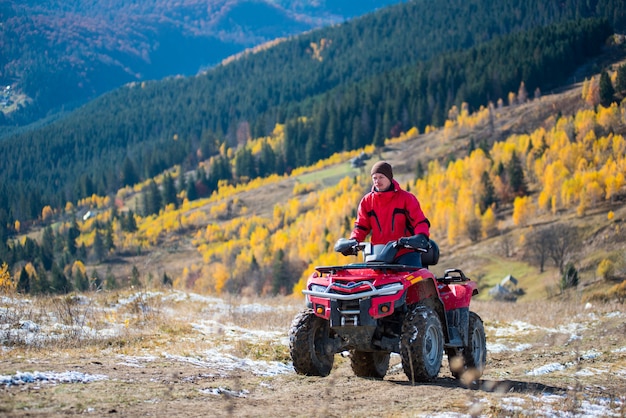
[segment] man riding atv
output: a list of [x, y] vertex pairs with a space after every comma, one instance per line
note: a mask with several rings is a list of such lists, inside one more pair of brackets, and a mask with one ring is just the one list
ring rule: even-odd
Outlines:
[[[350, 248], [357, 242], [362, 242], [371, 233], [371, 245], [378, 245], [397, 240], [403, 237], [412, 237], [412, 244], [417, 248], [426, 251], [429, 247], [429, 230], [430, 224], [423, 212], [417, 198], [411, 193], [401, 189], [400, 185], [393, 179], [393, 171], [391, 165], [383, 160], [372, 165], [371, 176], [373, 184], [371, 191], [363, 197], [359, 204], [355, 226], [350, 236], [350, 241], [352, 245], [344, 244], [348, 249], [342, 252], [345, 256], [355, 254]], [[401, 248], [398, 253], [394, 262], [401, 264], [422, 267], [420, 252], [412, 248]]]
[[[438, 375], [444, 353], [448, 356], [451, 373], [458, 378], [471, 370], [471, 380], [478, 379], [486, 363], [486, 339], [481, 318], [469, 309], [471, 298], [478, 293], [478, 285], [458, 269], [447, 269], [442, 277], [436, 277], [427, 267], [438, 264], [439, 252], [437, 244], [429, 238], [429, 224], [415, 196], [403, 190], [393, 178], [392, 167], [382, 160], [371, 168], [373, 187], [360, 201], [355, 226], [349, 239], [340, 238], [334, 248], [346, 256], [363, 252], [363, 262], [336, 266], [318, 266], [308, 279], [303, 293], [306, 297], [306, 309], [295, 316], [289, 332], [290, 353], [295, 371], [303, 375], [326, 376], [331, 372], [335, 354], [349, 351], [352, 369], [357, 376], [383, 378], [387, 372], [391, 353], [399, 354], [404, 372], [411, 382], [432, 380]], [[370, 242], [362, 241], [371, 233]]]

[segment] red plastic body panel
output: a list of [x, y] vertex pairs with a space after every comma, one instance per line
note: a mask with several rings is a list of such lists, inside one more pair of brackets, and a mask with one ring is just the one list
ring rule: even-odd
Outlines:
[[438, 286], [440, 298], [444, 304], [445, 311], [447, 311], [454, 309], [469, 307], [472, 296], [477, 289], [477, 284], [473, 280], [460, 283], [440, 284]]

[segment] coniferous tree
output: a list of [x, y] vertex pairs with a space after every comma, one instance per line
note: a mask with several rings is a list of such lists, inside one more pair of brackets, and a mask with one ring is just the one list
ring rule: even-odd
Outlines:
[[496, 203], [496, 194], [495, 189], [488, 172], [485, 170], [481, 176], [481, 181], [483, 188], [483, 192], [480, 198], [480, 208], [482, 212], [483, 212], [493, 204]]
[[130, 285], [135, 288], [141, 288], [140, 274], [138, 269], [134, 264], [131, 272], [131, 276]]
[[80, 230], [75, 218], [71, 225], [68, 229], [66, 237], [66, 249], [71, 256], [75, 256], [77, 252], [76, 240], [80, 235]]
[[155, 214], [158, 214], [162, 207], [162, 201], [161, 194], [157, 185], [154, 180], [150, 180], [147, 189], [144, 193], [144, 214], [147, 216]]
[[168, 276], [166, 272], [164, 272], [162, 278], [162, 285], [166, 287], [170, 287], [174, 284], [173, 283], [172, 279]]
[[93, 253], [96, 260], [100, 262], [104, 259], [105, 255], [105, 247], [102, 236], [100, 230], [96, 228], [94, 235], [93, 249]]
[[617, 73], [615, 89], [618, 93], [624, 94], [626, 91], [626, 64], [622, 64], [624, 65], [619, 66], [617, 70]]
[[74, 272], [74, 289], [78, 291], [83, 292], [87, 291], [89, 288], [89, 281], [86, 275], [82, 270], [78, 269]]
[[113, 290], [118, 288], [118, 283], [116, 278], [113, 274], [110, 267], [108, 267], [107, 270], [105, 278], [104, 287], [108, 290]]
[[114, 241], [113, 230], [112, 224], [109, 222], [106, 227], [106, 231], [104, 239], [104, 247], [107, 253], [107, 254], [111, 252], [115, 249], [115, 245]]
[[68, 280], [63, 271], [55, 262], [52, 267], [51, 276], [51, 281], [50, 286], [52, 292], [60, 294], [64, 294], [68, 293], [72, 290], [71, 285]]
[[177, 193], [181, 193], [186, 192], [187, 188], [187, 179], [186, 174], [181, 167], [177, 182], [176, 189]]
[[273, 173], [277, 173], [276, 160], [276, 156], [271, 146], [266, 142], [264, 142], [261, 147], [258, 164], [258, 175], [261, 177], [265, 177]]
[[610, 77], [606, 71], [602, 71], [600, 75], [599, 86], [600, 101], [603, 106], [608, 106], [613, 102], [614, 98], [615, 91], [612, 84]]
[[126, 213], [127, 214], [122, 213], [120, 221], [122, 229], [123, 230], [127, 232], [134, 232], [137, 230], [137, 226], [135, 218], [134, 213], [133, 211], [129, 209]]
[[176, 192], [176, 188], [172, 177], [168, 172], [163, 179], [163, 207], [168, 205], [173, 204], [175, 208], [178, 207], [178, 200]]
[[188, 200], [191, 201], [198, 199], [198, 195], [196, 187], [196, 182], [192, 180], [192, 181], [187, 182], [186, 195]]
[[121, 182], [122, 186], [126, 186], [133, 185], [139, 183], [140, 179], [134, 164], [132, 160], [128, 157], [126, 157], [122, 166], [121, 178]]
[[281, 248], [277, 253], [274, 259], [273, 264], [272, 273], [273, 271], [272, 288], [274, 295], [281, 293], [283, 291], [288, 291], [289, 281], [288, 269], [285, 260], [285, 256], [284, 252]]
[[31, 277], [31, 292], [34, 294], [47, 294], [51, 293], [51, 286], [48, 275], [47, 271], [46, 271], [41, 268], [37, 268], [37, 272], [35, 280]]
[[54, 233], [51, 227], [47, 226], [44, 230], [42, 235], [41, 256], [41, 261], [43, 265], [46, 270], [50, 270], [52, 266], [54, 259], [54, 254], [55, 238]]
[[22, 267], [19, 278], [17, 286], [17, 292], [22, 294], [26, 294], [30, 293], [31, 288], [30, 283], [30, 276], [27, 271], [25, 267]]
[[235, 169], [238, 178], [245, 178], [252, 179], [258, 176], [257, 175], [254, 158], [250, 149], [244, 147], [237, 151], [235, 155]]
[[513, 152], [511, 159], [507, 167], [507, 173], [509, 181], [509, 184], [513, 192], [518, 195], [523, 196], [527, 194], [527, 186], [521, 161], [518, 156], [516, 152]]
[[416, 172], [415, 177], [416, 179], [420, 179], [423, 178], [426, 173], [424, 168], [423, 167], [421, 160], [418, 160], [416, 166]]

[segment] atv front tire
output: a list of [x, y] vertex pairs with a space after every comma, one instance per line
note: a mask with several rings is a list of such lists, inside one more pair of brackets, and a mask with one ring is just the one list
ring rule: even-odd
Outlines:
[[386, 374], [389, 366], [390, 356], [390, 352], [370, 352], [355, 350], [350, 350], [351, 365], [352, 369], [356, 376], [361, 377], [366, 377], [382, 379]]
[[[461, 355], [455, 350], [448, 353], [448, 358], [452, 375], [459, 380], [467, 371], [471, 371], [473, 375], [470, 380], [474, 381], [480, 378], [486, 365], [486, 353], [487, 353], [485, 332], [482, 320], [476, 313], [469, 311], [468, 342], [467, 346], [463, 347]], [[457, 361], [460, 356], [461, 362]], [[457, 355], [457, 359], [453, 358]]]
[[444, 342], [441, 322], [434, 310], [426, 306], [418, 305], [407, 314], [402, 326], [400, 353], [404, 372], [411, 382], [426, 382], [432, 380], [438, 375], [443, 358]]
[[299, 374], [311, 376], [328, 376], [332, 368], [334, 360], [334, 354], [331, 350], [329, 342], [329, 333], [330, 329], [328, 321], [318, 317], [314, 314], [312, 310], [306, 310], [296, 315], [291, 326], [289, 334], [289, 339], [290, 353], [295, 371]]

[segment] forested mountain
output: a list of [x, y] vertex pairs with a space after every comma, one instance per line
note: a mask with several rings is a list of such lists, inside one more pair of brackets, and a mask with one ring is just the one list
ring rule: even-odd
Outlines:
[[[415, 126], [420, 129], [430, 124], [442, 124], [450, 107], [467, 101], [473, 110], [518, 89], [522, 81], [530, 92], [553, 88], [565, 82], [578, 65], [600, 51], [613, 29], [606, 19], [571, 20], [583, 16], [609, 17], [616, 26], [623, 25], [624, 10], [622, 1], [603, 0], [595, 1], [582, 0], [558, 1], [520, 0], [515, 2], [447, 0], [436, 3], [417, 1], [400, 4], [343, 24], [311, 32], [219, 66], [199, 76], [133, 84], [109, 93], [47, 127], [1, 140], [0, 196], [4, 225], [36, 219], [44, 206], [58, 207], [94, 193], [105, 195], [124, 185], [137, 183], [179, 163], [186, 169], [195, 168], [197, 161], [216, 156], [208, 168], [206, 193], [213, 191], [219, 180], [235, 181], [276, 172], [281, 173], [344, 149], [351, 149], [374, 143]], [[277, 122], [288, 125], [284, 143], [266, 150], [263, 171], [243, 148], [232, 162], [217, 154], [222, 147], [235, 151], [253, 137], [261, 137], [271, 132]]]
[[65, 106], [70, 107], [127, 82], [162, 78], [169, 75], [197, 73], [199, 69], [215, 65], [228, 56], [244, 49], [281, 37], [289, 36], [361, 15], [400, 0], [336, 1], [305, 2], [290, 0], [236, 0], [186, 1], [154, 0], [135, 2], [112, 0], [94, 2], [49, 0], [37, 1], [8, 0], [0, 3], [0, 86], [11, 86], [10, 96], [0, 106], [0, 125], [25, 124]]

